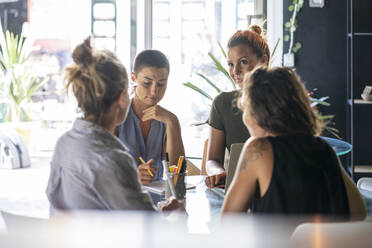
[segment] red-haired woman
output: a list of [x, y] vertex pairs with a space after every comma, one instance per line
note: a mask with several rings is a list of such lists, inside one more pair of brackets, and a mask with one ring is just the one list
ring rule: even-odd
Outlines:
[[[208, 151], [206, 167], [207, 173], [209, 175], [206, 179], [206, 183], [208, 187], [213, 187], [227, 176], [223, 166], [225, 151], [226, 147], [230, 151], [231, 144], [236, 143], [244, 143], [250, 136], [242, 120], [242, 112], [237, 108], [236, 101], [239, 90], [236, 91], [226, 92], [221, 93], [214, 99], [208, 122], [210, 126], [210, 130], [208, 146]], [[239, 30], [228, 40], [228, 63], [229, 73], [239, 89], [242, 87], [243, 78], [246, 73], [252, 71], [258, 65], [268, 65], [270, 58], [270, 52], [267, 44], [265, 40], [261, 35], [262, 31], [260, 27], [256, 25], [252, 25], [247, 30], [243, 31]]]

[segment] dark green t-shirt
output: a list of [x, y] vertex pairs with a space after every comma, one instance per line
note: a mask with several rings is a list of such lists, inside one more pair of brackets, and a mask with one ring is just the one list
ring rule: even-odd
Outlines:
[[208, 121], [209, 125], [219, 130], [224, 131], [225, 135], [225, 147], [230, 151], [231, 144], [236, 143], [244, 143], [250, 136], [248, 130], [245, 126], [242, 119], [242, 112], [237, 106], [237, 98], [239, 94], [239, 91], [233, 91], [229, 92], [222, 92], [214, 99]]

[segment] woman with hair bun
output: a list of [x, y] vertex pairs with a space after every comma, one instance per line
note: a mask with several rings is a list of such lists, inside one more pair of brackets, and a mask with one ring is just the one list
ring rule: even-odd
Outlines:
[[319, 117], [310, 106], [311, 102], [304, 85], [295, 72], [288, 68], [260, 68], [245, 77], [240, 103], [243, 111], [243, 120], [252, 137], [244, 145], [232, 183], [229, 188], [225, 198], [222, 211], [225, 213], [230, 212], [240, 212], [245, 213], [250, 209], [252, 213], [286, 214], [299, 216], [308, 215], [318, 215], [325, 217], [347, 218], [350, 214], [347, 195], [338, 159], [332, 147], [318, 136], [321, 132], [324, 125]]
[[[117, 58], [114, 53], [106, 50], [101, 51], [93, 50], [90, 44], [90, 37], [74, 49], [72, 56], [75, 63], [66, 68], [67, 89], [71, 87], [84, 117], [76, 119], [71, 130], [67, 131], [57, 142], [51, 163], [51, 170], [46, 193], [53, 209], [105, 209], [154, 210], [153, 202], [147, 193], [142, 192], [134, 161], [127, 149], [114, 134], [117, 125], [121, 123], [126, 119], [130, 103], [128, 92], [128, 79], [126, 70]], [[170, 209], [170, 205], [177, 207], [178, 201], [172, 200], [166, 208]]]
[[[226, 173], [223, 166], [225, 150], [226, 148], [230, 151], [231, 144], [236, 143], [244, 143], [250, 136], [242, 120], [242, 112], [236, 107], [236, 99], [239, 94], [239, 90], [235, 91], [221, 93], [214, 99], [208, 121], [210, 128], [206, 168], [208, 176], [205, 181], [208, 187], [213, 187], [226, 178]], [[267, 43], [261, 35], [262, 31], [259, 25], [251, 25], [248, 29], [243, 31], [239, 30], [228, 40], [228, 53], [227, 60], [230, 75], [239, 89], [242, 87], [243, 78], [246, 73], [251, 71], [258, 65], [268, 65], [270, 58], [270, 52]]]

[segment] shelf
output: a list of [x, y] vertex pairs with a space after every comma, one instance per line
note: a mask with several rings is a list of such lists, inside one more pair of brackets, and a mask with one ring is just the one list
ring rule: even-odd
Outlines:
[[355, 33], [352, 35], [357, 36], [371, 36], [372, 38], [372, 33]]
[[366, 101], [362, 99], [354, 99], [354, 104], [372, 104], [372, 101]]
[[101, 22], [106, 21], [115, 22], [115, 17], [111, 18], [92, 18], [93, 21], [103, 21]]
[[110, 38], [115, 39], [115, 36], [109, 36], [99, 35], [95, 35], [94, 38]]
[[355, 165], [354, 170], [355, 173], [372, 173], [372, 165]]
[[358, 36], [371, 36], [372, 38], [372, 33], [349, 33], [351, 32], [347, 33], [348, 38], [349, 37]]

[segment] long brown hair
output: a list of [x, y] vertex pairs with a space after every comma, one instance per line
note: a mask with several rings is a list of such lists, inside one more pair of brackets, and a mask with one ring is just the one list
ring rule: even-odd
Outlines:
[[311, 102], [306, 89], [300, 78], [294, 71], [289, 68], [281, 67], [270, 69], [262, 67], [249, 74], [246, 75], [243, 84], [243, 97], [246, 97], [246, 106], [242, 106], [243, 109], [249, 106], [250, 114], [256, 121], [259, 126], [265, 130], [275, 135], [320, 135], [324, 124], [317, 113], [310, 106]]
[[263, 57], [265, 54], [267, 57], [267, 61], [271, 60], [270, 59], [270, 51], [268, 45], [265, 40], [261, 35], [262, 34], [262, 30], [260, 26], [256, 25], [252, 25], [246, 30], [239, 30], [231, 36], [231, 37], [228, 42], [228, 47], [229, 49], [242, 44], [249, 46], [260, 61]]
[[125, 68], [117, 58], [115, 54], [107, 50], [97, 51], [92, 49], [89, 37], [84, 42], [76, 47], [73, 52], [72, 56], [74, 63], [65, 69], [65, 77], [67, 82], [66, 89], [68, 89], [72, 84], [72, 89], [78, 103], [78, 107], [82, 110], [85, 119], [100, 124], [104, 115], [115, 100], [118, 99], [122, 91], [128, 89], [128, 76]]

